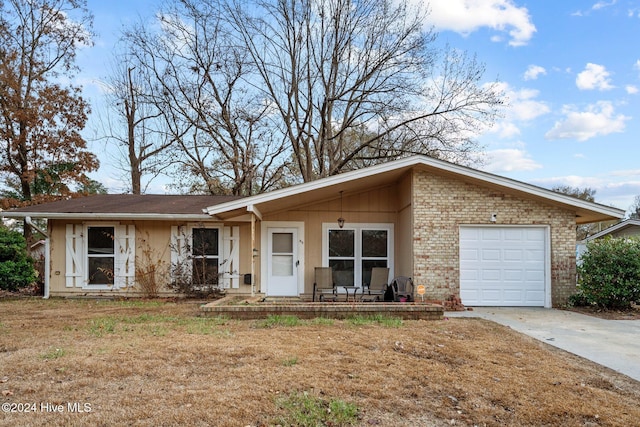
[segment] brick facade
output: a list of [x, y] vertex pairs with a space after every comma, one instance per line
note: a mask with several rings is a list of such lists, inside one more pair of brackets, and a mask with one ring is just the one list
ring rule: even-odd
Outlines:
[[417, 285], [424, 284], [428, 293], [427, 298], [435, 300], [445, 300], [453, 295], [459, 297], [459, 226], [491, 224], [490, 219], [492, 213], [497, 213], [497, 225], [545, 225], [550, 227], [551, 245], [551, 302], [554, 307], [566, 303], [568, 297], [575, 292], [575, 276], [576, 272], [575, 255], [575, 213], [533, 200], [521, 198], [453, 178], [432, 175], [424, 171], [415, 171], [412, 182], [414, 278]]

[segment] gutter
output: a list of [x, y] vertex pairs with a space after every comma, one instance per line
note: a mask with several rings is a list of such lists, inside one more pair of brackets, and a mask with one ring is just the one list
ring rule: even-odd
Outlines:
[[147, 213], [143, 214], [131, 213], [93, 213], [71, 212], [19, 212], [3, 211], [2, 216], [9, 218], [23, 218], [32, 217], [36, 218], [59, 219], [101, 220], [172, 220], [195, 221], [212, 220], [211, 216], [206, 214], [157, 214]]

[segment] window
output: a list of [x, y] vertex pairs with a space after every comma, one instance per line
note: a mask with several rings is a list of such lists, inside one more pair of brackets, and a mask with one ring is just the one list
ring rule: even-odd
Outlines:
[[194, 285], [218, 285], [219, 250], [219, 228], [192, 228], [192, 279]]
[[95, 223], [91, 224], [66, 224], [65, 245], [65, 287], [81, 287], [85, 289], [100, 290], [124, 288], [133, 285], [135, 281], [135, 225], [131, 224], [125, 225], [114, 223]]
[[115, 276], [115, 227], [91, 226], [87, 228], [87, 256], [88, 260], [87, 281], [88, 285], [113, 285]]
[[192, 284], [197, 288], [202, 289], [206, 286], [210, 288], [238, 288], [240, 276], [239, 271], [239, 248], [240, 230], [238, 226], [228, 227], [211, 224], [195, 223], [183, 225], [175, 225], [171, 227], [170, 247], [171, 253], [171, 280]]
[[323, 250], [324, 264], [332, 268], [335, 282], [337, 286], [348, 286], [352, 285], [361, 286], [370, 281], [372, 267], [392, 267], [393, 229], [393, 224], [356, 224], [348, 228], [339, 229], [332, 224], [323, 224]]

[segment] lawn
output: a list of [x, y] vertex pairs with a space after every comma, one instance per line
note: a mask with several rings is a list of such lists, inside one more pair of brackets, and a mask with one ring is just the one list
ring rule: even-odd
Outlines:
[[385, 426], [496, 425], [635, 426], [640, 418], [640, 383], [486, 320], [457, 318], [438, 321], [402, 321], [387, 317], [301, 320], [289, 316], [247, 321], [202, 317], [197, 304], [182, 302], [18, 299], [0, 301], [0, 398], [3, 404], [0, 425], [23, 426], [111, 425], [162, 426], [375, 425]]

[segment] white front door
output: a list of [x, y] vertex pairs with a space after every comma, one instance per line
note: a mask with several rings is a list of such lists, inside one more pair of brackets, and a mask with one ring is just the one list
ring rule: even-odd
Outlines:
[[298, 253], [298, 228], [279, 227], [277, 228], [268, 228], [267, 237], [267, 294], [271, 296], [298, 296], [298, 268], [300, 264]]

